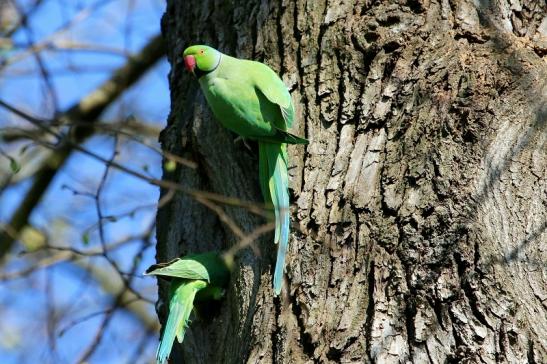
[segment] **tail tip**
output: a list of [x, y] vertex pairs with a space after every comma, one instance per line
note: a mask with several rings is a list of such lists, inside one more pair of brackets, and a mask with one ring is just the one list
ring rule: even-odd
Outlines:
[[156, 358], [157, 364], [163, 364], [167, 363], [172, 347], [172, 340], [170, 345], [165, 346], [164, 338], [163, 337], [161, 341], [160, 339], [160, 343], [156, 352]]
[[274, 289], [274, 296], [278, 296], [281, 293], [283, 280], [282, 279], [283, 275], [282, 273], [280, 274], [275, 274], [274, 277], [273, 285]]
[[167, 360], [167, 358], [164, 354], [158, 353], [156, 356], [156, 363], [159, 364], [165, 364]]

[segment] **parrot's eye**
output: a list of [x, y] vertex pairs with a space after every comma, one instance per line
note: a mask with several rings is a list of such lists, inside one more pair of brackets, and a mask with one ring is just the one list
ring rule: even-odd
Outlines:
[[202, 51], [201, 49], [199, 53], [202, 55], [204, 54], [204, 50], [202, 48]]

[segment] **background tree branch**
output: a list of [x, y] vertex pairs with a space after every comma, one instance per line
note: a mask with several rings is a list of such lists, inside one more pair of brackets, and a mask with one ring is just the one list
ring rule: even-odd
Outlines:
[[71, 144], [64, 140], [60, 140], [58, 149], [51, 153], [37, 170], [34, 175], [32, 184], [25, 197], [18, 207], [7, 225], [1, 228], [0, 235], [0, 259], [8, 253], [22, 228], [26, 225], [32, 212], [46, 191], [57, 172], [69, 157], [74, 149], [72, 143], [80, 144], [94, 133], [93, 124], [105, 109], [116, 100], [121, 93], [132, 85], [165, 54], [164, 42], [160, 34], [153, 38], [149, 42], [137, 55], [130, 57], [126, 64], [113, 73], [112, 77], [94, 91], [63, 113], [58, 116], [58, 120], [67, 125], [76, 124], [70, 127], [70, 131], [65, 138], [70, 138]]

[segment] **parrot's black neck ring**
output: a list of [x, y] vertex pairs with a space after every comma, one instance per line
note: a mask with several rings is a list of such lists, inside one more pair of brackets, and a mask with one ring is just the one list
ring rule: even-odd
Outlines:
[[216, 64], [212, 69], [205, 71], [202, 70], [196, 67], [194, 73], [199, 80], [201, 77], [206, 75], [214, 71], [218, 68], [219, 65], [222, 57], [222, 54], [220, 54], [218, 58], [218, 60]]

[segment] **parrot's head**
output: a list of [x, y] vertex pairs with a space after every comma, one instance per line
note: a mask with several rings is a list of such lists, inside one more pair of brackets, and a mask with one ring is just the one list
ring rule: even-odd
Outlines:
[[200, 76], [216, 69], [220, 62], [221, 57], [221, 53], [215, 49], [205, 45], [194, 45], [185, 49], [183, 55], [185, 67], [188, 71], [199, 77]]

